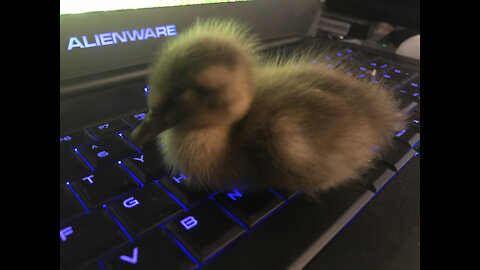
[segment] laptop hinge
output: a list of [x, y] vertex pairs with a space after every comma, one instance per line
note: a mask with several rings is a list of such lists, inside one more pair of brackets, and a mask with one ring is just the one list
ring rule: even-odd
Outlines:
[[271, 49], [274, 48], [293, 44], [298, 43], [304, 41], [305, 38], [298, 34], [290, 34], [292, 35], [288, 35], [272, 39], [264, 40], [261, 45], [257, 46], [260, 51]]
[[136, 66], [118, 70], [110, 71], [106, 72], [83, 77], [60, 81], [60, 99], [68, 98], [89, 93], [96, 90], [125, 84], [129, 82], [141, 80], [145, 81], [148, 74], [148, 65], [146, 64]]

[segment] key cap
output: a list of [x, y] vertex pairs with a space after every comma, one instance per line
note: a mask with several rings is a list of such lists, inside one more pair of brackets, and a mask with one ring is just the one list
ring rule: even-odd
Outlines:
[[395, 172], [385, 167], [380, 161], [376, 161], [375, 165], [370, 169], [363, 173], [356, 181], [361, 185], [365, 187], [371, 191], [375, 193], [395, 174]]
[[78, 148], [78, 150], [83, 157], [95, 168], [105, 164], [113, 162], [130, 155], [137, 153], [137, 151], [135, 150], [126, 142], [116, 135], [112, 135], [101, 140], [90, 143]]
[[416, 151], [412, 150], [410, 146], [406, 143], [394, 138], [392, 147], [379, 159], [382, 161], [392, 170], [397, 171], [401, 168], [415, 155]]
[[136, 127], [137, 126], [139, 125], [141, 121], [143, 121], [146, 116], [146, 112], [141, 112], [130, 116], [128, 116], [124, 118], [127, 122]]
[[123, 160], [122, 161], [127, 168], [144, 183], [147, 183], [164, 176], [168, 175], [168, 168], [164, 165], [161, 157], [158, 153], [158, 149], [147, 149], [138, 154], [130, 157]]
[[268, 190], [255, 193], [247, 193], [234, 189], [233, 191], [217, 193], [213, 198], [217, 201], [228, 211], [241, 221], [241, 222], [249, 227], [252, 227], [281, 205], [283, 204], [283, 200]]
[[400, 105], [399, 106], [401, 111], [406, 114], [410, 113], [413, 110], [418, 106], [418, 102], [417, 102], [412, 98], [408, 96], [401, 94], [397, 92], [394, 92], [394, 96], [400, 101]]
[[69, 178], [73, 176], [78, 174], [87, 173], [91, 171], [90, 169], [81, 159], [75, 152], [71, 151], [60, 152], [60, 181], [62, 184]]
[[166, 224], [166, 227], [198, 261], [203, 261], [214, 254], [233, 241], [245, 232], [245, 229], [242, 227], [210, 200], [207, 201], [188, 211], [176, 218]]
[[140, 240], [125, 248], [104, 260], [106, 266], [110, 269], [154, 269], [189, 270], [193, 269], [196, 266], [190, 258], [165, 234], [162, 229], [156, 229]]
[[60, 151], [64, 151], [65, 150], [74, 148], [86, 143], [93, 141], [95, 140], [91, 138], [83, 131], [78, 131], [76, 132], [71, 133], [61, 136], [60, 137]]
[[106, 252], [128, 241], [128, 239], [115, 222], [103, 208], [99, 210], [92, 212], [81, 218], [76, 220], [72, 223], [60, 227], [60, 253], [61, 261], [68, 266], [76, 269], [88, 264], [102, 256]]
[[[152, 149], [156, 149], [158, 148], [155, 137], [149, 141], [147, 142], [142, 145], [135, 145], [138, 149], [145, 150]], [[131, 143], [133, 144], [131, 140], [131, 134], [132, 130], [129, 130], [122, 133], [125, 139], [126, 139]]]
[[414, 127], [410, 126], [405, 129], [403, 129], [396, 134], [396, 137], [400, 140], [408, 144], [412, 147], [420, 140], [420, 134]]
[[113, 163], [89, 173], [81, 175], [72, 179], [71, 183], [74, 189], [88, 208], [92, 208], [123, 194], [141, 186], [117, 163]]
[[413, 128], [419, 132], [420, 132], [420, 113], [418, 112], [413, 112], [410, 117], [410, 121], [409, 123]]
[[64, 184], [60, 184], [60, 222], [62, 222], [68, 219], [83, 213], [85, 212], [85, 210], [75, 196], [68, 187]]
[[179, 213], [183, 210], [157, 183], [151, 183], [146, 185], [141, 189], [118, 200], [110, 204], [109, 208], [112, 212], [124, 226], [130, 234], [136, 236], [158, 224], [161, 223]]
[[166, 177], [161, 178], [158, 182], [165, 187], [183, 204], [187, 207], [191, 206], [203, 199], [207, 196], [213, 193], [215, 191], [198, 191], [188, 187], [186, 182], [190, 180], [180, 173]]
[[115, 134], [128, 129], [132, 128], [122, 120], [118, 119], [113, 121], [103, 123], [94, 127], [88, 128], [87, 130], [98, 139], [104, 138], [104, 137]]

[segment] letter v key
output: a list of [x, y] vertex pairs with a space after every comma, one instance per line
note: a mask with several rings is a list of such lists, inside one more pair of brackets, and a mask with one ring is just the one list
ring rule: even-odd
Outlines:
[[133, 252], [132, 257], [131, 257], [124, 255], [119, 256], [120, 259], [124, 261], [132, 264], [136, 264], [138, 260], [138, 247], [135, 247], [133, 250]]

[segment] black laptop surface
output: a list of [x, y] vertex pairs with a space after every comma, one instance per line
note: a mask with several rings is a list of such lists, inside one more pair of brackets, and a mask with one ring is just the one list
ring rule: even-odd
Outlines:
[[[369, 36], [368, 29], [378, 20], [388, 21], [385, 17], [393, 18], [390, 24], [418, 32], [418, 27], [409, 16], [410, 25], [402, 24], [405, 20], [389, 6], [383, 7], [384, 17], [367, 16], [369, 10], [378, 13], [365, 3], [366, 12], [358, 13], [318, 0], [254, 0], [250, 1], [184, 1], [187, 5], [179, 3], [158, 5], [133, 3], [125, 7], [115, 2], [108, 6], [93, 5], [84, 9], [61, 2], [60, 35], [60, 269], [398, 269], [401, 260], [408, 269], [417, 269], [419, 215], [420, 103], [420, 61], [396, 55], [382, 42], [362, 42]], [[363, 71], [375, 69], [390, 90], [396, 93], [401, 101], [402, 109], [410, 118], [408, 127], [398, 133], [393, 146], [363, 178], [349, 185], [321, 194], [318, 201], [309, 200], [300, 193], [294, 194], [270, 188], [259, 194], [241, 193], [237, 190], [204, 192], [191, 191], [185, 184], [188, 180], [180, 172], [172, 175], [159, 165], [161, 161], [152, 147], [135, 145], [129, 140], [131, 131], [142, 121], [148, 109], [146, 102], [148, 92], [147, 77], [149, 66], [156, 52], [164, 42], [179, 35], [198, 18], [225, 18], [234, 17], [251, 25], [262, 40], [262, 50], [269, 52], [279, 48], [285, 51], [299, 47], [318, 48], [328, 47], [330, 52], [321, 63], [333, 68], [348, 62], [355, 64], [360, 79]], [[415, 7], [403, 5], [407, 10]]]

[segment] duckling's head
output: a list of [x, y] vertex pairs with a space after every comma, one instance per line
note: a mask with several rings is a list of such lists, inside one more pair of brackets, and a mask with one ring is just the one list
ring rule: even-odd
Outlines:
[[190, 130], [225, 125], [230, 125], [242, 118], [248, 112], [253, 96], [253, 88], [251, 67], [256, 60], [253, 51], [255, 43], [254, 39], [247, 35], [247, 28], [234, 21], [207, 20], [209, 21], [198, 21], [195, 25], [162, 48], [152, 66], [149, 79], [149, 92], [148, 101], [149, 111], [145, 119], [132, 133], [132, 139], [135, 143], [142, 144], [148, 141], [166, 129], [174, 127], [185, 130]]

